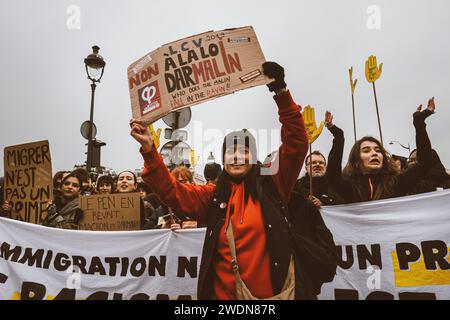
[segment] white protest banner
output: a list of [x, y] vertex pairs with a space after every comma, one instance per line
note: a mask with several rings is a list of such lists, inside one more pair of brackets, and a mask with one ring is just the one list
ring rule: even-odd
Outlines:
[[45, 217], [49, 200], [53, 199], [52, 171], [51, 158], [48, 140], [6, 147], [4, 148], [4, 168], [5, 172], [4, 199], [12, 203], [12, 218], [19, 220], [37, 224], [41, 223]]
[[450, 299], [450, 190], [364, 203], [321, 208], [321, 213], [337, 244], [340, 261], [334, 281], [323, 285], [320, 299], [352, 299], [356, 300], [373, 299], [429, 299], [446, 300]]
[[[55, 298], [78, 299], [156, 299], [188, 297], [195, 299], [198, 273], [205, 229], [193, 229], [174, 232], [167, 230], [157, 230], [126, 232], [102, 232], [53, 229], [17, 221], [0, 218], [0, 299], [51, 299]], [[340, 253], [340, 262], [334, 282], [324, 284], [319, 299], [431, 299], [450, 300], [450, 190], [426, 194], [366, 203], [322, 208], [322, 214], [327, 225], [332, 232]]]
[[64, 230], [25, 223], [0, 217], [0, 300], [11, 299], [34, 299], [38, 300], [57, 299], [127, 299], [163, 299], [196, 298], [197, 281], [201, 252], [205, 229], [180, 230], [176, 232], [168, 230], [128, 231], [121, 232]]
[[128, 67], [128, 78], [133, 118], [142, 120], [146, 123], [151, 123], [171, 112], [247, 88], [265, 84], [271, 81], [262, 74], [262, 65], [265, 59], [253, 28], [249, 27], [212, 31], [193, 36], [166, 44], [142, 57]]

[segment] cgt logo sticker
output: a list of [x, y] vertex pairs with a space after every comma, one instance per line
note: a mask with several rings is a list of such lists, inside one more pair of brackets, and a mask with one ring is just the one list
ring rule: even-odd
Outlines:
[[161, 99], [158, 84], [156, 80], [148, 85], [138, 90], [138, 94], [141, 113], [141, 117], [149, 113], [162, 107], [161, 103]]

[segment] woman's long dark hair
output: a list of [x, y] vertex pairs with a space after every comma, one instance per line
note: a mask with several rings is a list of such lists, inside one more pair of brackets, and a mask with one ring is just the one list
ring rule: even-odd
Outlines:
[[380, 149], [381, 153], [383, 157], [383, 163], [382, 167], [378, 173], [379, 174], [390, 177], [395, 176], [397, 173], [392, 158], [390, 154], [382, 145], [376, 138], [369, 136], [365, 136], [357, 141], [353, 146], [350, 152], [347, 164], [343, 170], [344, 177], [350, 180], [357, 180], [362, 177], [365, 173], [363, 169], [363, 165], [361, 160], [360, 151], [362, 143], [368, 141], [376, 143]]
[[367, 172], [364, 172], [361, 158], [360, 153], [361, 146], [363, 142], [368, 141], [376, 143], [380, 149], [381, 153], [383, 157], [383, 164], [381, 169], [376, 174], [380, 175], [382, 180], [382, 192], [386, 197], [386, 192], [393, 193], [390, 187], [393, 183], [393, 179], [398, 173], [395, 168], [395, 165], [393, 161], [391, 156], [377, 139], [373, 137], [369, 136], [365, 136], [357, 141], [353, 146], [350, 152], [347, 164], [343, 170], [343, 177], [357, 184], [364, 176]]

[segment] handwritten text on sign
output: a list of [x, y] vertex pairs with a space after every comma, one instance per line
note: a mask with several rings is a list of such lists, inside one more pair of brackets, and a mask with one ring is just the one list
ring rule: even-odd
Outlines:
[[4, 199], [12, 203], [12, 210], [11, 214], [13, 219], [19, 220], [36, 224], [40, 224], [45, 217], [48, 201], [52, 199], [53, 188], [52, 183], [52, 171], [50, 150], [48, 141], [40, 141], [31, 143], [7, 147], [4, 150], [4, 167], [5, 172]]
[[79, 204], [84, 213], [83, 217], [79, 225], [81, 230], [110, 231], [140, 230], [140, 198], [139, 193], [117, 193], [119, 194], [79, 196]]
[[247, 88], [264, 84], [270, 81], [262, 74], [261, 68], [265, 60], [254, 31], [252, 27], [241, 28], [218, 31], [212, 31], [167, 44], [148, 54], [128, 67], [128, 77], [133, 117], [148, 123], [156, 120], [173, 111]]

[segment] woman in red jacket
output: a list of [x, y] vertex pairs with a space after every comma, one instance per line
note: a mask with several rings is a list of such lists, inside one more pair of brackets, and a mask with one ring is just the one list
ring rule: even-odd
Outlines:
[[[223, 152], [224, 169], [217, 184], [197, 185], [180, 184], [169, 172], [165, 166], [161, 157], [153, 146], [149, 132], [139, 121], [131, 120], [131, 134], [141, 145], [141, 152], [145, 162], [142, 178], [166, 205], [181, 213], [191, 216], [207, 225], [198, 285], [198, 299], [239, 299], [244, 297], [236, 291], [236, 278], [240, 278], [255, 298], [268, 298], [287, 291], [289, 285], [292, 292], [294, 283], [286, 280], [293, 265], [291, 258], [292, 254], [288, 232], [287, 205], [307, 152], [308, 141], [299, 106], [293, 101], [284, 81], [284, 69], [276, 63], [266, 62], [263, 66], [264, 74], [275, 80], [268, 85], [270, 91], [275, 91], [274, 99], [278, 105], [282, 142], [278, 154], [278, 170], [274, 175], [268, 176], [261, 175], [261, 169], [256, 160], [256, 144], [253, 136], [246, 130], [232, 132], [225, 137]], [[234, 260], [227, 231], [231, 225], [236, 251]]]

